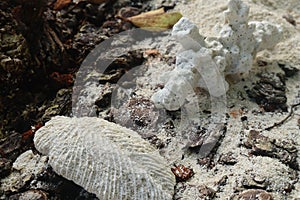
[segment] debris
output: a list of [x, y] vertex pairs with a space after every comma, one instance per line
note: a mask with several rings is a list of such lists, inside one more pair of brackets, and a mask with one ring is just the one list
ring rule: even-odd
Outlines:
[[288, 119], [289, 121], [289, 118], [293, 116], [294, 110], [294, 108], [300, 105], [300, 103], [296, 104], [294, 104], [291, 106], [289, 114], [282, 120], [279, 122], [273, 124], [273, 125], [266, 128], [264, 129], [267, 130], [268, 130], [268, 131], [274, 128], [275, 127], [283, 125]]
[[125, 20], [130, 17], [138, 15], [140, 13], [140, 9], [139, 9], [135, 7], [123, 7], [125, 8], [121, 8], [118, 12], [116, 16], [117, 17], [122, 19]]
[[247, 138], [247, 141], [244, 142], [244, 144], [247, 148], [251, 148], [251, 152], [249, 152], [253, 155], [260, 156], [266, 156], [271, 158], [275, 158], [282, 162], [282, 163], [286, 164], [293, 169], [297, 170], [299, 169], [299, 165], [297, 161], [297, 151], [298, 153], [296, 146], [293, 142], [294, 141], [289, 141], [273, 140], [263, 135], [259, 132], [251, 129]]
[[47, 193], [41, 190], [27, 190], [27, 191], [20, 193], [15, 194], [10, 196], [9, 199], [12, 200], [18, 200], [16, 199], [21, 200], [48, 200]]
[[205, 185], [202, 185], [198, 187], [200, 194], [200, 196], [199, 197], [203, 199], [213, 199], [215, 197], [216, 193], [217, 192], [213, 189]]
[[277, 110], [281, 110], [285, 112], [287, 112], [287, 98], [285, 93], [286, 91], [285, 78], [283, 74], [277, 73], [263, 73], [259, 75], [257, 75], [261, 78], [255, 83], [253, 88], [247, 91], [248, 96], [252, 99], [258, 104], [263, 107], [265, 111], [269, 112], [273, 112]]
[[62, 86], [67, 87], [72, 86], [74, 81], [74, 78], [72, 74], [63, 74], [58, 72], [54, 72], [50, 74], [50, 77], [58, 84]]
[[297, 67], [292, 66], [289, 64], [285, 63], [281, 61], [280, 62], [279, 60], [278, 65], [285, 73], [286, 78], [287, 77], [291, 77], [295, 75], [296, 75], [299, 70], [300, 69], [295, 68]]
[[231, 199], [234, 200], [274, 200], [271, 194], [263, 190], [257, 189], [248, 189], [250, 190], [246, 190], [242, 192], [238, 195], [234, 195], [236, 196]]
[[159, 110], [156, 109], [153, 103], [148, 99], [144, 97], [140, 96], [141, 97], [137, 96], [135, 97], [130, 98], [120, 107], [112, 110], [113, 115], [116, 122], [121, 125], [136, 131], [143, 135], [142, 136], [147, 138], [149, 135], [143, 131], [145, 126], [146, 127], [150, 130], [156, 128], [159, 117]]
[[57, 0], [54, 4], [54, 10], [60, 10], [64, 8], [64, 7], [68, 5], [73, 1], [71, 0]]
[[0, 140], [0, 150], [1, 156], [10, 160], [15, 160], [20, 154], [20, 153], [24, 151], [27, 147], [26, 146], [24, 150], [24, 146], [22, 144], [22, 135], [16, 132], [10, 132], [10, 135]]
[[151, 11], [127, 18], [127, 20], [134, 24], [135, 26], [146, 29], [155, 30], [163, 30], [168, 29], [173, 27], [173, 25], [183, 16], [178, 12], [165, 12], [163, 8], [157, 10]]
[[50, 102], [49, 103], [47, 107], [45, 109], [43, 106], [39, 108], [39, 109], [43, 111], [43, 114], [41, 118], [43, 124], [44, 123], [48, 121], [54, 116], [58, 115], [62, 115], [69, 116], [71, 111], [71, 97], [72, 89], [60, 89], [56, 94], [56, 96], [54, 100]]
[[108, 81], [99, 92], [99, 96], [100, 95], [95, 102], [95, 104], [99, 109], [97, 110], [103, 110], [109, 106], [111, 105], [111, 99], [113, 91], [115, 88], [115, 86], [112, 86]]
[[233, 165], [237, 163], [238, 162], [235, 155], [233, 154], [235, 153], [229, 152], [225, 154], [223, 154], [221, 155], [218, 161], [218, 163], [225, 165]]
[[175, 191], [176, 191], [173, 199], [175, 200], [179, 200], [183, 199], [188, 200], [193, 200], [198, 199], [196, 200], [214, 199], [216, 195], [216, 191], [213, 189], [205, 185], [195, 186], [197, 185], [191, 185], [184, 182], [180, 182], [176, 184]]
[[46, 170], [47, 157], [45, 156], [41, 156], [37, 154], [36, 155], [31, 151], [33, 150], [28, 150], [19, 156], [13, 164], [13, 172], [8, 176], [0, 181], [0, 190], [7, 192], [16, 192], [23, 188], [24, 187], [32, 181], [33, 181], [42, 173]]
[[95, 4], [101, 4], [106, 2], [110, 0], [73, 0], [73, 2], [77, 4], [81, 2], [87, 2]]
[[288, 22], [294, 26], [296, 26], [296, 24], [297, 24], [295, 19], [294, 18], [291, 14], [288, 14], [281, 16]]
[[180, 164], [178, 165], [173, 165], [175, 166], [171, 168], [171, 170], [176, 177], [177, 182], [187, 181], [189, 179], [194, 175], [194, 173], [193, 169], [189, 167], [185, 167], [184, 165]]

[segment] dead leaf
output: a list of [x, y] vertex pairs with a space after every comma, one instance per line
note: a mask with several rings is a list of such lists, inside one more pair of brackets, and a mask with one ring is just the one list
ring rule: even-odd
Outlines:
[[181, 13], [177, 12], [168, 12], [166, 13], [163, 8], [157, 10], [151, 11], [127, 18], [128, 22], [129, 21], [136, 26], [141, 28], [155, 30], [159, 29], [157, 30], [163, 29], [161, 30], [172, 28], [173, 25], [182, 17]]
[[60, 10], [69, 4], [70, 4], [72, 0], [57, 0], [54, 5], [54, 10]]
[[95, 4], [101, 4], [106, 2], [110, 0], [73, 0], [74, 3], [77, 4], [80, 2], [87, 2]]
[[129, 17], [134, 19], [137, 18], [144, 18], [151, 17], [157, 15], [163, 14], [165, 13], [164, 8], [160, 8], [160, 9], [150, 11], [142, 13], [138, 15], [131, 17]]

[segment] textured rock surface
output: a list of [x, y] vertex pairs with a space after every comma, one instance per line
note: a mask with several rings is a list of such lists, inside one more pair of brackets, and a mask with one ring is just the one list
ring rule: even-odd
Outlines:
[[40, 190], [29, 190], [18, 194], [13, 195], [8, 199], [10, 199], [14, 200], [12, 199], [25, 200], [48, 200], [47, 195], [44, 191]]
[[47, 157], [38, 155], [38, 154], [34, 155], [32, 151], [28, 150], [19, 156], [13, 164], [13, 167], [12, 165], [14, 171], [7, 177], [1, 180], [0, 192], [1, 191], [10, 191], [14, 192], [21, 188], [26, 184], [27, 184], [33, 179], [37, 176], [41, 174], [46, 169], [46, 165]]
[[90, 117], [76, 118], [58, 117], [53, 118], [42, 128], [36, 134], [34, 140], [37, 150], [44, 154], [49, 156], [49, 163], [55, 172], [71, 180], [85, 188], [88, 191], [96, 194], [99, 199], [105, 199], [109, 200], [114, 199], [171, 199], [175, 183], [175, 178], [167, 164], [159, 154], [157, 150], [146, 142], [135, 132], [104, 120]]

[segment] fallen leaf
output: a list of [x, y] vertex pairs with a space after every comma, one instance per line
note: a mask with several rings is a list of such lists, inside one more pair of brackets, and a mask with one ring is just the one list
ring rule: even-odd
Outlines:
[[157, 15], [163, 14], [165, 13], [164, 8], [160, 8], [160, 9], [150, 11], [142, 13], [138, 15], [131, 17], [129, 18], [144, 18], [151, 17]]
[[74, 3], [77, 4], [80, 2], [87, 2], [95, 4], [101, 4], [106, 2], [110, 0], [73, 0]]
[[129, 21], [136, 26], [141, 28], [155, 30], [163, 30], [167, 29], [172, 28], [175, 23], [182, 17], [181, 13], [177, 12], [168, 12], [166, 13], [163, 8], [157, 10], [151, 11], [127, 18], [128, 22]]
[[69, 4], [70, 4], [72, 0], [57, 0], [54, 5], [54, 10], [60, 10]]

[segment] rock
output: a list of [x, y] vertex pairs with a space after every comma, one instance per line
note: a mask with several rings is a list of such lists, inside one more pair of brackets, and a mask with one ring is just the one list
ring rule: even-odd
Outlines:
[[215, 195], [216, 195], [216, 191], [209, 187], [205, 185], [195, 186], [196, 185], [191, 185], [181, 182], [177, 184], [175, 188], [176, 191], [176, 195], [174, 197], [174, 199], [194, 200], [197, 199], [201, 200], [208, 199], [214, 199]]
[[[72, 89], [60, 89], [56, 94], [56, 96], [54, 100], [48, 106], [44, 112], [43, 116], [41, 118], [42, 121], [45, 122], [50, 120], [51, 118], [52, 117], [58, 115], [70, 115], [71, 107], [71, 97]], [[39, 108], [42, 110], [43, 108], [43, 106]]]
[[[142, 137], [147, 138], [151, 135], [150, 131], [154, 131], [157, 125], [159, 116], [159, 113], [152, 102], [148, 99], [144, 97], [135, 96], [130, 98], [121, 106], [122, 107], [112, 109], [113, 117], [115, 121], [119, 124], [128, 128], [137, 131], [140, 135], [141, 133]], [[145, 129], [149, 130], [149, 133], [145, 133]]]
[[273, 140], [261, 134], [258, 131], [252, 130], [249, 133], [247, 140], [244, 144], [247, 148], [251, 148], [251, 154], [259, 156], [266, 156], [279, 159], [282, 163], [289, 165], [291, 168], [295, 169], [299, 169], [299, 165], [297, 162], [297, 149], [295, 143], [294, 145], [292, 141], [287, 141]]
[[[293, 188], [293, 183], [297, 182], [297, 178], [298, 176], [297, 171], [293, 169], [279, 161], [279, 160], [264, 156], [252, 156], [251, 160], [251, 164], [247, 164], [252, 167], [244, 166], [239, 174], [235, 174], [234, 180], [236, 185], [234, 189], [238, 191], [251, 188], [266, 190], [270, 192], [278, 193], [283, 195], [291, 192], [291, 188]], [[236, 167], [240, 166], [242, 163], [238, 162], [235, 166]]]
[[48, 200], [47, 194], [43, 191], [39, 190], [30, 190], [20, 193], [12, 195], [9, 198], [9, 200], [30, 200], [28, 199], [33, 200]]
[[0, 189], [6, 192], [14, 192], [18, 191], [22, 188], [27, 184], [34, 180], [39, 175], [43, 173], [46, 169], [47, 157], [45, 156], [41, 156], [37, 154], [33, 154], [32, 150], [28, 150], [19, 156], [13, 164], [12, 169], [13, 167], [13, 172], [7, 177], [1, 180], [1, 184]]
[[254, 100], [258, 104], [263, 107], [265, 111], [269, 112], [273, 112], [277, 110], [281, 110], [285, 112], [287, 111], [287, 98], [285, 92], [286, 89], [285, 80], [284, 76], [282, 74], [268, 73], [264, 73], [259, 75], [260, 78], [254, 85], [251, 89], [247, 91], [248, 96]]
[[255, 189], [249, 189], [244, 191], [240, 194], [232, 198], [234, 200], [273, 200], [273, 198], [271, 194], [263, 190]]
[[220, 164], [227, 165], [233, 165], [237, 163], [238, 162], [237, 157], [238, 156], [236, 156], [231, 152], [227, 152], [229, 153], [223, 154], [221, 155], [218, 161]]
[[289, 64], [287, 64], [283, 62], [278, 62], [278, 66], [285, 72], [285, 76], [287, 77], [291, 77], [296, 74], [299, 70], [300, 69], [295, 68], [297, 67], [292, 66]]

